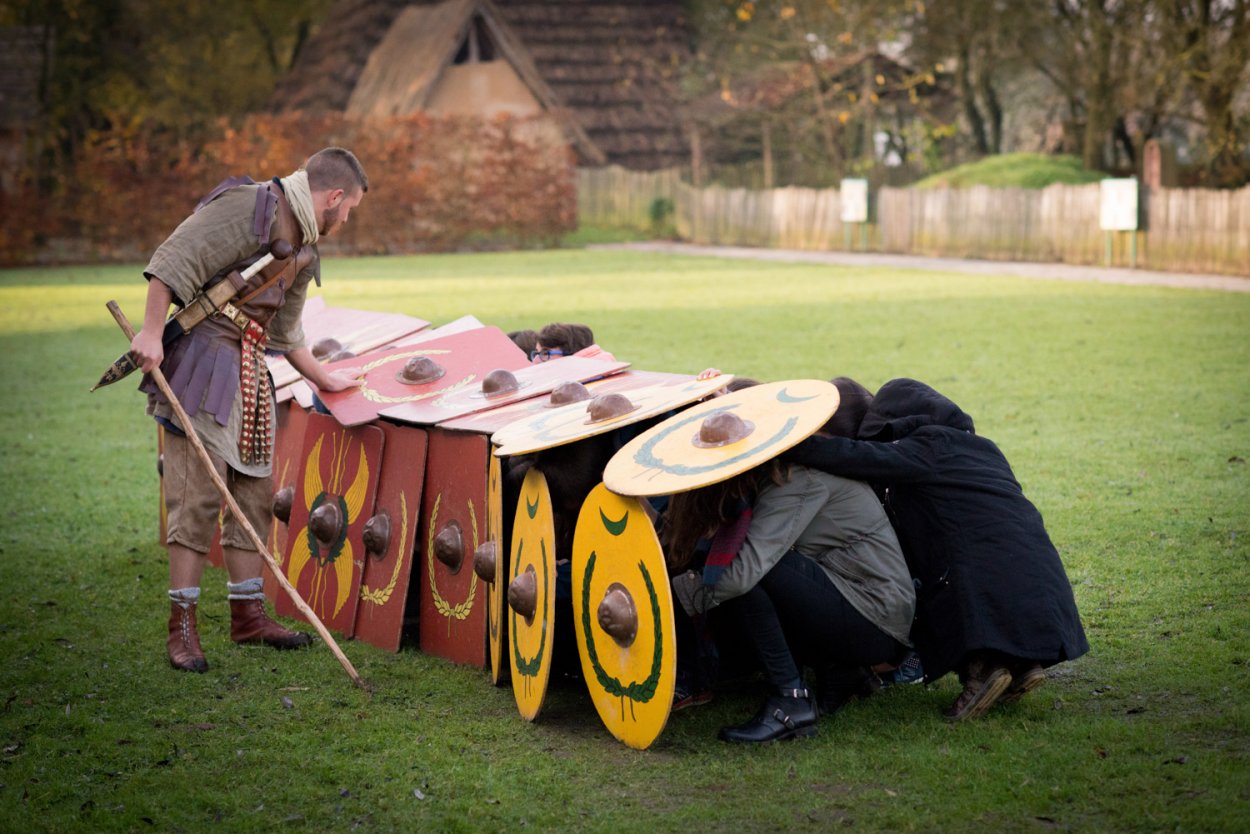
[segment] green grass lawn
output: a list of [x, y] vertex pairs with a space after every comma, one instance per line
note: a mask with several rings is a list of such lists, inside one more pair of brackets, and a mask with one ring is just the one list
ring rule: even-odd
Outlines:
[[874, 389], [895, 375], [923, 378], [961, 404], [1008, 455], [1027, 493], [1043, 512], [1073, 583], [1093, 650], [1023, 701], [968, 725], [948, 726], [938, 712], [957, 693], [955, 681], [886, 692], [823, 722], [816, 740], [745, 750], [718, 743], [714, 731], [754, 710], [756, 691], [729, 691], [707, 706], [676, 714], [650, 751], [630, 751], [605, 732], [580, 684], [556, 681], [538, 723], [519, 719], [509, 691], [490, 687], [485, 674], [407, 650], [395, 655], [350, 642], [343, 647], [374, 692], [356, 690], [325, 647], [284, 655], [230, 645], [223, 573], [208, 572], [200, 621], [211, 668], [205, 676], [173, 673], [164, 661], [166, 563], [157, 539], [155, 433], [131, 381], [88, 395], [88, 387], [126, 344], [103, 305], [115, 297], [134, 320], [141, 316], [143, 285], [138, 266], [0, 271], [0, 433], [0, 831], [827, 831], [840, 827], [896, 831], [1246, 831], [1250, 814], [1250, 295], [932, 273], [758, 263], [619, 252], [561, 251], [328, 261], [323, 292], [331, 304], [410, 313], [440, 323], [468, 313], [506, 330], [564, 320], [589, 322], [604, 346], [643, 369], [694, 373], [709, 365], [765, 380], [850, 374]]

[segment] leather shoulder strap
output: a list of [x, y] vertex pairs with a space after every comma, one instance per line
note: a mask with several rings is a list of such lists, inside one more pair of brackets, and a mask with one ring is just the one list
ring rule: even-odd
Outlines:
[[[266, 206], [265, 217], [267, 225], [262, 234], [258, 234], [258, 242], [266, 246], [271, 240], [284, 239], [291, 243], [296, 255], [303, 246], [303, 232], [285, 195], [279, 186], [271, 180], [261, 191], [268, 195], [267, 199], [272, 200], [269, 204], [274, 206], [271, 218]], [[258, 195], [257, 209], [260, 210], [260, 195]]]

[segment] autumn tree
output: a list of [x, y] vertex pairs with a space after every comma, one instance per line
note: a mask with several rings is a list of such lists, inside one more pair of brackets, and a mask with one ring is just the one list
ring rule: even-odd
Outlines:
[[73, 155], [76, 147], [95, 132], [160, 129], [181, 137], [216, 118], [252, 112], [262, 106], [280, 75], [286, 71], [332, 0], [292, 3], [281, 0], [8, 0], [0, 9], [0, 25], [40, 27], [46, 40], [46, 63], [41, 94], [44, 123], [39, 133], [45, 162], [55, 170]]
[[845, 171], [873, 164], [875, 139], [882, 117], [882, 98], [888, 90], [907, 98], [909, 80], [883, 76], [874, 58], [882, 42], [897, 40], [904, 0], [784, 0], [780, 2], [753, 2], [749, 0], [703, 0], [693, 5], [698, 41], [692, 86], [694, 95], [720, 95], [726, 102], [733, 102], [737, 85], [754, 85], [763, 100], [775, 100], [776, 111], [759, 110], [760, 127], [767, 143], [772, 123], [782, 124], [786, 139], [795, 152], [806, 155], [834, 181]]

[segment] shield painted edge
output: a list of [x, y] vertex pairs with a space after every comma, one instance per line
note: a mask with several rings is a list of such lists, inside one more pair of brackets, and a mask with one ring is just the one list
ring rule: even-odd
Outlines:
[[507, 619], [504, 615], [506, 607], [504, 578], [508, 576], [509, 555], [503, 537], [503, 499], [502, 462], [499, 457], [491, 455], [489, 464], [487, 510], [487, 539], [495, 544], [496, 558], [495, 582], [488, 583], [487, 606], [487, 624], [491, 678], [492, 683], [497, 686], [505, 685], [509, 677], [510, 666], [504, 654], [507, 643]]

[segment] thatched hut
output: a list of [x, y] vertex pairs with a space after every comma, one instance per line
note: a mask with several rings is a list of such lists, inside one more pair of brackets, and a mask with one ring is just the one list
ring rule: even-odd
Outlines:
[[638, 169], [652, 169], [683, 163], [689, 156], [675, 109], [678, 77], [689, 57], [685, 19], [680, 0], [437, 0], [339, 0], [273, 95], [273, 110], [337, 111], [364, 116], [426, 112], [436, 115], [529, 116], [544, 113], [555, 122], [584, 165], [612, 163]]

